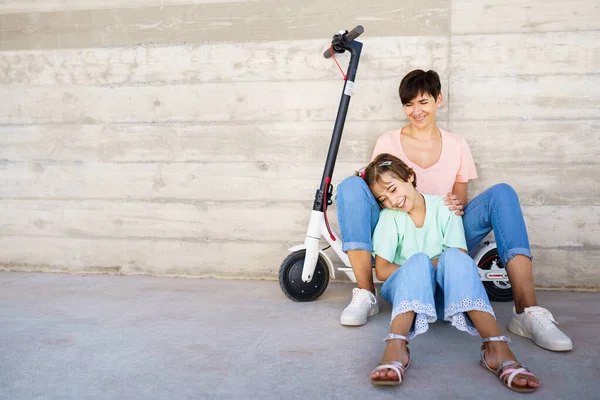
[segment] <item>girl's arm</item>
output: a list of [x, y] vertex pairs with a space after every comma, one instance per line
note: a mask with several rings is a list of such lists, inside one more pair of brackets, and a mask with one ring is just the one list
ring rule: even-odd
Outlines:
[[376, 254], [375, 259], [375, 270], [376, 276], [379, 281], [384, 281], [392, 275], [392, 273], [396, 271], [400, 266], [396, 264], [390, 262]]

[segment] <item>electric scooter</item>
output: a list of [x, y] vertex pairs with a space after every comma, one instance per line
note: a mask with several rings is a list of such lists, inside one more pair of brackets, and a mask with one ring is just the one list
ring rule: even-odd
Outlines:
[[[335, 268], [332, 260], [320, 246], [320, 240], [323, 236], [344, 266], [337, 269], [344, 273], [352, 282], [357, 283], [347, 255], [342, 250], [342, 240], [330, 226], [327, 217], [327, 206], [332, 204], [333, 187], [331, 181], [354, 84], [363, 44], [355, 40], [365, 31], [360, 25], [350, 31], [342, 30], [334, 35], [330, 47], [323, 54], [325, 58], [335, 57], [334, 53], [350, 52], [350, 60], [344, 80], [344, 84], [330, 144], [320, 185], [316, 193], [304, 243], [290, 248], [291, 253], [282, 261], [278, 276], [280, 288], [287, 297], [295, 301], [305, 302], [317, 299], [326, 290], [330, 277], [335, 280]], [[487, 240], [472, 252], [479, 269], [479, 274], [491, 301], [512, 301], [512, 290], [505, 270], [499, 259], [495, 243]], [[373, 275], [374, 282], [380, 283]]]

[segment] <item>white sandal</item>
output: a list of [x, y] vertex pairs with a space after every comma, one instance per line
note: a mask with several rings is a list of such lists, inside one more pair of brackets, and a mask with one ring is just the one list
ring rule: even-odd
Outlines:
[[[398, 380], [375, 380], [371, 379], [371, 381], [374, 385], [387, 386], [396, 386], [401, 384], [403, 380], [405, 371], [410, 365], [410, 352], [407, 347], [407, 349], [409, 360], [405, 367], [401, 362], [397, 361], [383, 362], [374, 369], [371, 373], [372, 374], [377, 371], [390, 369], [396, 372], [398, 376]], [[409, 339], [405, 336], [391, 333], [385, 338], [385, 342], [392, 340], [405, 340], [408, 345]]]
[[[481, 357], [480, 364], [483, 368], [496, 375], [503, 385], [516, 392], [523, 393], [530, 393], [535, 391], [540, 387], [528, 387], [530, 386], [522, 387], [513, 387], [512, 384], [513, 379], [518, 375], [527, 375], [535, 377], [523, 364], [513, 360], [506, 361], [500, 364], [500, 366], [495, 370], [488, 365], [485, 359], [485, 348], [482, 344], [481, 353]], [[497, 342], [504, 342], [508, 343], [509, 339], [505, 336], [497, 336], [493, 337], [490, 337], [483, 339], [483, 343], [496, 341]]]

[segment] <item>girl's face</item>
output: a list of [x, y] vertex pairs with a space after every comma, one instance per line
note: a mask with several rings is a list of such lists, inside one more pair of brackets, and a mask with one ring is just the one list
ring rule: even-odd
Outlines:
[[381, 175], [381, 179], [372, 184], [371, 188], [370, 188], [378, 202], [385, 208], [390, 208], [403, 211], [408, 213], [413, 209], [417, 192], [412, 183], [414, 180], [414, 175], [410, 177], [408, 182], [406, 182], [392, 174], [388, 172]]
[[412, 125], [419, 129], [424, 129], [436, 121], [436, 113], [439, 106], [441, 106], [442, 100], [442, 95], [440, 94], [436, 100], [429, 94], [425, 93], [421, 93], [409, 102], [403, 105], [405, 113]]

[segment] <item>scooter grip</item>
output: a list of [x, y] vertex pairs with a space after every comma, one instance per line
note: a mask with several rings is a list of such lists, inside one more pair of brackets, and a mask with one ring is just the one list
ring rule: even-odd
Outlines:
[[[346, 34], [344, 38], [344, 42], [346, 43], [350, 42], [355, 39], [363, 33], [364, 33], [364, 29], [362, 25], [358, 25], [352, 30]], [[328, 49], [324, 51], [323, 56], [327, 59], [331, 57], [332, 56], [331, 52], [331, 48], [328, 48]]]
[[346, 35], [346, 42], [349, 42], [355, 39], [363, 33], [364, 33], [364, 29], [362, 25], [358, 25], [353, 29]]

